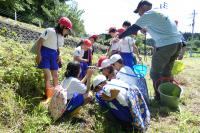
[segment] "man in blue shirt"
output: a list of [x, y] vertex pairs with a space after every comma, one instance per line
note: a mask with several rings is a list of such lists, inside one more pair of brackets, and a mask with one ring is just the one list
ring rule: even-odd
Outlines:
[[139, 30], [143, 29], [147, 29], [147, 31], [155, 41], [156, 52], [153, 54], [150, 74], [152, 81], [153, 79], [155, 93], [155, 97], [158, 101], [159, 99], [159, 94], [157, 90], [159, 84], [155, 85], [156, 81], [162, 77], [171, 77], [171, 71], [175, 60], [178, 56], [179, 52], [181, 48], [181, 35], [177, 28], [175, 23], [174, 20], [169, 19], [169, 17], [155, 11], [151, 10], [152, 6], [151, 2], [145, 1], [141, 1], [138, 5], [136, 11], [135, 9], [134, 13], [139, 13], [140, 17], [136, 22], [136, 23], [131, 26], [124, 32], [118, 36], [119, 39], [123, 38], [127, 36], [137, 32]]

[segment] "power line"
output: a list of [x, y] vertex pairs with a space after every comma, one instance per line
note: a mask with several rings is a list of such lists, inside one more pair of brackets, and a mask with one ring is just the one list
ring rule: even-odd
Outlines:
[[[192, 41], [194, 37], [194, 33], [195, 23], [195, 18], [196, 14], [197, 14], [195, 10], [194, 10], [192, 14], [193, 15], [192, 24], [192, 39], [191, 37]], [[192, 57], [192, 43], [190, 47], [190, 51], [189, 54], [190, 52], [190, 57]]]

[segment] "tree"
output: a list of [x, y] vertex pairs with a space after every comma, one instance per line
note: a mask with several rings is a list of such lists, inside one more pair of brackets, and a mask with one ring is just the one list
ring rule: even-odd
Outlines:
[[0, 1], [0, 9], [1, 9], [6, 13], [0, 12], [2, 16], [14, 18], [14, 11], [16, 11], [18, 16], [18, 20], [23, 22], [30, 23], [38, 25], [40, 21], [43, 27], [55, 26], [58, 20], [61, 16], [65, 16], [69, 18], [72, 21], [73, 25], [73, 29], [77, 35], [81, 36], [81, 35], [85, 34], [84, 23], [82, 19], [81, 20], [81, 15], [85, 12], [82, 10], [78, 10], [77, 5], [77, 3], [72, 3], [72, 5], [68, 5], [64, 2], [67, 0], [3, 0], [5, 1]]

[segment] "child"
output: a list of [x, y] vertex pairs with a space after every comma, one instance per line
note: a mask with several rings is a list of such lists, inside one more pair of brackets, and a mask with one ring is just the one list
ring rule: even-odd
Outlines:
[[102, 73], [107, 79], [109, 81], [112, 79], [117, 78], [115, 76], [115, 72], [113, 67], [111, 65], [109, 59], [104, 59], [100, 65], [99, 68]]
[[[79, 107], [84, 105], [91, 101], [92, 97], [92, 96], [89, 92], [90, 87], [90, 83], [91, 77], [94, 71], [93, 69], [88, 69], [86, 76], [80, 81], [78, 78], [80, 73], [80, 63], [78, 62], [69, 62], [66, 69], [65, 76], [65, 77], [61, 84], [64, 89], [67, 89], [67, 97], [68, 101], [67, 106], [67, 113], [71, 113], [72, 112]], [[87, 79], [87, 85], [83, 84], [86, 82]]]
[[65, 37], [69, 34], [71, 29], [72, 29], [72, 25], [71, 21], [67, 18], [65, 17], [61, 17], [58, 22], [58, 25], [54, 28], [48, 28], [42, 33], [40, 37], [36, 43], [37, 44], [36, 49], [37, 56], [36, 57], [36, 61], [38, 65], [38, 68], [43, 69], [44, 76], [45, 82], [45, 94], [47, 98], [45, 102], [44, 101], [45, 104], [48, 103], [53, 95], [54, 90], [53, 89], [50, 82], [50, 80], [52, 75], [53, 81], [53, 85], [54, 87], [58, 85], [58, 70], [59, 66], [58, 64], [61, 60], [60, 56], [59, 55], [59, 47], [64, 45], [64, 37]]
[[80, 47], [79, 45], [76, 49], [75, 47], [74, 56], [74, 61], [76, 61], [80, 62], [81, 68], [81, 73], [79, 78], [81, 79], [85, 76], [88, 66], [89, 59], [88, 61], [88, 59], [84, 59], [83, 56], [84, 56], [84, 52], [90, 49], [92, 45], [91, 41], [88, 39], [84, 39], [86, 40], [81, 40], [80, 44], [79, 42]]
[[[112, 40], [110, 42], [110, 46], [108, 50], [107, 56], [109, 57], [113, 55], [114, 54], [116, 54], [120, 52], [119, 49], [120, 51], [118, 42], [116, 42]], [[108, 32], [110, 36], [111, 34], [111, 36], [113, 40], [116, 36], [117, 38], [118, 33], [116, 28], [115, 27], [111, 27], [111, 29], [110, 27]]]
[[[89, 61], [88, 60], [88, 65], [92, 65], [92, 57], [94, 50], [94, 49], [92, 46], [91, 48], [84, 52], [84, 56], [83, 57], [84, 59], [88, 59]], [[98, 36], [97, 35], [93, 35], [89, 37], [90, 42], [91, 40], [92, 45], [93, 47], [93, 45], [97, 40]]]
[[102, 75], [99, 75], [94, 78], [93, 83], [92, 89], [96, 92], [96, 98], [100, 105], [100, 106], [107, 107], [112, 114], [120, 121], [128, 124], [128, 123], [133, 125], [135, 131], [141, 131], [139, 132], [146, 130], [147, 127], [149, 123], [150, 118], [150, 114], [147, 106], [140, 92], [135, 88], [131, 88], [132, 91], [129, 90], [130, 86], [121, 80], [113, 79], [109, 82], [106, 81], [106, 77]]
[[[138, 50], [135, 44], [135, 40], [129, 36], [127, 37], [126, 37], [122, 39], [119, 41], [120, 45], [120, 54], [123, 59], [124, 63], [125, 66], [129, 66], [130, 68], [134, 68], [133, 67], [136, 63], [134, 54], [132, 53], [136, 53], [137, 56], [139, 60], [143, 59], [139, 56], [139, 54]], [[123, 28], [121, 28], [117, 30], [120, 35], [122, 33], [126, 30]]]
[[114, 68], [114, 69], [118, 71], [116, 75], [116, 79], [119, 79], [130, 85], [132, 87], [136, 87], [140, 90], [144, 97], [147, 104], [149, 103], [149, 99], [148, 90], [145, 78], [141, 78], [137, 76], [131, 68], [127, 66], [124, 66], [122, 57], [118, 54], [115, 54], [110, 57], [110, 63]]

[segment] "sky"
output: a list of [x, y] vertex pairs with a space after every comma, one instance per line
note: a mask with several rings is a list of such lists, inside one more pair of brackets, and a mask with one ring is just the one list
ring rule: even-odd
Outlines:
[[[78, 4], [78, 9], [81, 9], [85, 11], [83, 15], [82, 14], [82, 18], [84, 21], [85, 29], [88, 34], [96, 34], [107, 33], [107, 31], [110, 27], [114, 26], [118, 28], [121, 28], [122, 23], [126, 20], [130, 21], [133, 24], [139, 18], [139, 14], [134, 14], [133, 12], [137, 6], [140, 0], [75, 0]], [[178, 27], [180, 31], [185, 32], [192, 32], [192, 25], [191, 27], [193, 16], [192, 14], [195, 9], [196, 13], [195, 18], [195, 25], [194, 32], [200, 32], [200, 0], [149, 0], [153, 5], [153, 9], [157, 10], [166, 14], [171, 18], [175, 20], [178, 20]], [[160, 9], [160, 5], [165, 3], [163, 2], [167, 3], [167, 8], [164, 8]]]

